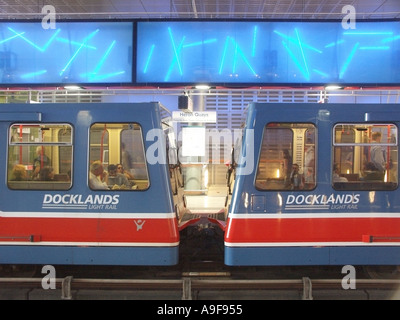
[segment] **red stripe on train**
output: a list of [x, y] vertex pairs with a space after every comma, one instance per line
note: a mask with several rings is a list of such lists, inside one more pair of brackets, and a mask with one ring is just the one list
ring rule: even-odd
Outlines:
[[400, 242], [400, 217], [398, 218], [311, 218], [259, 219], [228, 219], [225, 237], [225, 241], [230, 243], [251, 242], [355, 242], [375, 242], [379, 241], [384, 242]]
[[179, 241], [179, 233], [176, 219], [108, 219], [62, 218], [10, 218], [0, 217], [0, 241], [33, 241], [78, 242], [113, 242], [174, 243]]

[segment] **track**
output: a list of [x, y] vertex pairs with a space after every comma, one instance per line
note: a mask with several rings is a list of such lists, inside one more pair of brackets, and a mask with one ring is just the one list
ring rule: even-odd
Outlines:
[[[111, 266], [88, 266], [64, 265], [54, 266], [54, 277], [50, 280], [47, 271], [42, 271], [42, 266], [0, 266], [0, 300], [16, 299], [21, 300], [87, 300], [117, 299], [142, 300], [273, 300], [279, 299], [292, 300], [330, 299], [335, 300], [351, 299], [356, 300], [377, 300], [400, 299], [400, 271], [393, 267], [369, 267], [355, 266], [353, 281], [344, 279], [348, 274], [339, 266], [315, 266], [231, 267], [225, 266], [222, 261], [223, 253], [222, 241], [218, 229], [199, 232], [190, 229], [182, 237], [180, 264], [171, 267]], [[49, 285], [52, 280], [52, 287], [48, 289]]]
[[362, 279], [356, 280], [356, 288], [346, 290], [342, 288], [342, 279], [312, 279], [305, 277], [298, 279], [266, 279], [236, 280], [222, 275], [213, 277], [197, 273], [198, 274], [185, 275], [178, 279], [109, 279], [87, 278], [76, 278], [72, 276], [54, 279], [54, 288], [43, 289], [42, 278], [0, 278], [0, 299], [5, 300], [15, 299], [22, 300], [55, 300], [66, 299], [83, 300], [90, 299], [94, 300], [111, 299], [153, 300], [274, 300], [280, 299], [293, 300], [329, 299], [334, 300], [350, 299], [361, 300], [377, 300], [400, 299], [400, 280], [392, 279]]
[[[354, 287], [349, 286], [349, 281], [343, 278], [347, 275], [340, 266], [274, 267], [228, 267], [211, 261], [201, 262], [197, 261], [197, 268], [194, 263], [188, 265], [182, 264], [171, 267], [129, 267], [85, 266], [55, 266], [56, 277], [50, 280], [47, 272], [38, 268], [28, 277], [29, 266], [22, 266], [3, 268], [0, 279], [0, 300], [22, 300], [101, 300], [105, 299], [154, 300], [277, 300], [318, 300], [322, 299], [339, 300], [349, 299], [354, 300], [379, 300], [400, 299], [400, 276], [396, 269], [390, 268], [373, 268], [374, 272], [366, 272], [366, 267], [356, 266], [355, 271]], [[49, 288], [51, 281], [53, 286]]]

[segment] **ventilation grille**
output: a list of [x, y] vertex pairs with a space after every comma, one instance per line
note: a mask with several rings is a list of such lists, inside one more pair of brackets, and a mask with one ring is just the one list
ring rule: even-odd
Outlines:
[[56, 91], [52, 90], [47, 91], [39, 91], [39, 101], [43, 103], [102, 103], [102, 93], [97, 91], [91, 92], [93, 91], [74, 91], [58, 90]]
[[318, 103], [319, 99], [319, 91], [312, 92], [308, 91], [283, 91], [278, 90], [268, 91], [233, 91], [228, 90], [224, 91], [220, 91], [215, 95], [206, 95], [205, 107], [206, 111], [215, 111], [217, 114], [217, 123], [206, 124], [206, 129], [237, 129], [241, 128], [245, 119], [247, 107], [251, 102], [272, 103]]

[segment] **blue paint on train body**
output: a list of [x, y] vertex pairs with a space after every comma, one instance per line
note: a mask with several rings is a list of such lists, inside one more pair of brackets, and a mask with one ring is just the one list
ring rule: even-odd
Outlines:
[[[336, 124], [392, 124], [398, 129], [400, 122], [400, 110], [398, 105], [386, 104], [318, 104], [254, 103], [249, 105], [233, 191], [232, 200], [229, 207], [228, 222], [225, 234], [225, 264], [230, 265], [321, 265], [362, 264], [400, 264], [400, 230], [389, 230], [381, 236], [388, 238], [384, 243], [365, 241], [374, 227], [366, 231], [364, 242], [360, 234], [358, 246], [349, 241], [341, 243], [329, 243], [329, 239], [305, 243], [271, 237], [264, 241], [255, 238], [263, 233], [260, 229], [252, 241], [251, 233], [257, 231], [249, 227], [248, 222], [259, 217], [259, 221], [264, 221], [266, 225], [274, 219], [280, 228], [284, 218], [302, 217], [296, 227], [299, 231], [307, 225], [312, 233], [313, 218], [326, 218], [328, 222], [338, 218], [352, 217], [352, 224], [357, 224], [357, 219], [373, 219], [382, 215], [382, 219], [376, 220], [377, 225], [387, 218], [398, 222], [400, 218], [400, 202], [399, 191], [397, 187], [398, 173], [395, 181], [388, 190], [339, 190], [333, 187], [332, 177], [334, 136], [333, 129]], [[264, 133], [266, 126], [272, 123], [309, 123], [316, 126], [316, 186], [310, 190], [263, 190], [256, 187], [256, 179]], [[249, 151], [254, 159], [254, 169], [249, 172], [245, 159], [249, 159]], [[249, 144], [248, 136], [254, 137], [254, 147]], [[329, 234], [331, 223], [323, 224]], [[398, 162], [397, 152], [393, 161]]]
[[[0, 104], [0, 161], [4, 170], [0, 170], [0, 212], [0, 223], [5, 223], [6, 219], [3, 213], [7, 212], [7, 219], [14, 217], [47, 217], [77, 219], [85, 218], [99, 221], [98, 234], [102, 232], [100, 224], [105, 219], [131, 217], [132, 232], [143, 232], [135, 227], [135, 215], [151, 219], [170, 219], [172, 225], [176, 224], [175, 210], [171, 188], [168, 164], [165, 158], [166, 142], [162, 136], [154, 138], [148, 133], [159, 133], [163, 131], [161, 115], [165, 110], [157, 101], [147, 103], [105, 103], [97, 104], [91, 103], [69, 104]], [[171, 242], [162, 244], [150, 240], [146, 243], [125, 243], [118, 238], [118, 229], [115, 235], [115, 239], [106, 244], [98, 242], [80, 244], [63, 241], [49, 245], [40, 241], [40, 229], [25, 227], [31, 234], [18, 235], [11, 232], [0, 236], [0, 263], [15, 264], [89, 264], [118, 265], [174, 265], [178, 263], [179, 249], [179, 232], [173, 227], [162, 230], [153, 230], [153, 232], [170, 234]], [[8, 146], [10, 125], [19, 123], [28, 124], [69, 124], [72, 128], [72, 184], [68, 190], [10, 190], [7, 185]], [[147, 189], [131, 191], [92, 190], [88, 187], [89, 153], [89, 140], [90, 126], [96, 123], [131, 123], [139, 124], [143, 134], [144, 152], [156, 152], [155, 158], [163, 159], [162, 163], [147, 163], [149, 185]], [[43, 203], [52, 201], [58, 204], [73, 204], [82, 203], [86, 204], [85, 209], [79, 210], [69, 207], [45, 208]], [[21, 241], [9, 243], [1, 240], [22, 236]], [[149, 219], [143, 227], [143, 229], [149, 225]], [[80, 234], [86, 234], [84, 228]]]

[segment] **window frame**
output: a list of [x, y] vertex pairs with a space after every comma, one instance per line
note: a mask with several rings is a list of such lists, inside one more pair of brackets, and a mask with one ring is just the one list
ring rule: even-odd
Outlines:
[[[89, 154], [88, 159], [88, 171], [87, 176], [88, 188], [93, 191], [105, 191], [109, 192], [122, 191], [144, 191], [150, 188], [151, 185], [147, 159], [146, 155], [145, 140], [142, 127], [139, 122], [132, 121], [134, 122], [95, 122], [90, 125], [89, 130], [89, 135], [88, 139], [89, 141], [88, 150]], [[89, 183], [91, 175], [90, 169], [92, 162], [93, 162], [99, 159], [92, 159], [92, 152], [90, 151], [92, 147], [92, 131], [95, 126], [104, 126], [107, 133], [107, 150], [100, 151], [100, 158], [105, 155], [104, 151], [107, 151], [107, 161], [103, 158], [98, 160], [102, 160], [103, 170], [108, 173], [108, 165], [122, 163], [122, 151], [121, 144], [123, 143], [126, 145], [127, 140], [123, 133], [125, 131], [133, 130], [131, 131], [139, 130], [141, 149], [142, 154], [140, 156], [144, 159], [144, 163], [140, 162], [140, 164], [145, 166], [145, 179], [134, 179], [137, 180], [144, 180], [146, 184], [140, 183], [140, 187], [134, 188], [131, 185], [131, 188], [122, 188], [110, 187], [107, 189], [100, 189], [92, 188]], [[118, 160], [114, 164], [110, 154], [110, 150], [117, 154]], [[119, 144], [118, 148], [112, 147], [114, 140], [114, 135], [118, 136], [117, 141]], [[135, 154], [131, 154], [132, 157], [135, 157]], [[116, 133], [111, 132], [116, 129]], [[132, 129], [128, 127], [132, 125]], [[129, 147], [125, 149], [129, 151]], [[134, 129], [136, 127], [139, 129]]]
[[[7, 187], [11, 190], [46, 190], [65, 191], [71, 189], [73, 184], [71, 173], [68, 180], [66, 181], [61, 180], [47, 181], [27, 179], [22, 181], [12, 180], [11, 173], [15, 165], [21, 163], [13, 163], [11, 168], [10, 157], [12, 148], [25, 147], [40, 147], [40, 146], [48, 148], [55, 147], [71, 147], [70, 158], [71, 165], [69, 171], [72, 173], [74, 154], [73, 150], [74, 148], [74, 127], [71, 123], [63, 122], [59, 123], [55, 122], [38, 122], [40, 123], [30, 122], [25, 123], [19, 122], [10, 124], [8, 129], [7, 150]], [[56, 130], [60, 130], [64, 127], [67, 127], [70, 131], [70, 140], [61, 142], [52, 140], [48, 141], [12, 141], [14, 136], [13, 129], [18, 129], [19, 126], [32, 128], [37, 127], [51, 128]], [[58, 148], [58, 161], [61, 161], [60, 152]], [[59, 134], [57, 131], [56, 140], [58, 140]], [[30, 167], [32, 164], [27, 164], [26, 166]], [[32, 165], [35, 164], [33, 160]], [[61, 166], [57, 168], [60, 170]]]
[[[303, 139], [301, 147], [302, 156], [301, 165], [301, 171], [304, 178], [305, 176], [305, 160], [307, 141], [307, 133], [310, 129], [314, 129], [313, 138], [313, 143], [310, 144], [314, 147], [313, 181], [312, 186], [303, 187], [300, 191], [313, 191], [317, 186], [317, 167], [318, 161], [317, 157], [318, 135], [318, 129], [315, 123], [309, 122], [270, 122], [265, 124], [261, 140], [260, 151], [257, 163], [257, 167], [255, 169], [254, 183], [253, 184], [257, 190], [266, 192], [271, 191], [284, 191], [291, 192], [295, 191], [288, 187], [285, 181], [283, 187], [279, 188], [260, 187], [259, 182], [259, 176], [261, 159], [263, 155], [263, 150], [265, 135], [270, 128], [271, 130], [278, 129], [295, 129], [304, 130], [303, 135]], [[297, 152], [294, 148], [295, 142], [295, 135], [293, 130], [291, 130], [291, 154], [292, 164], [296, 163], [293, 154]], [[278, 153], [287, 148], [278, 148]], [[274, 179], [271, 177], [267, 177], [267, 179]], [[282, 179], [280, 176], [276, 179]]]
[[[399, 127], [394, 123], [389, 122], [381, 123], [373, 123], [357, 122], [345, 123], [341, 122], [335, 124], [332, 128], [332, 161], [331, 184], [332, 188], [337, 191], [376, 191], [385, 190], [389, 191], [398, 189], [398, 161], [395, 170], [397, 171], [396, 175], [397, 181], [392, 181], [368, 180], [362, 176], [364, 169], [361, 165], [366, 164], [370, 161], [369, 157], [365, 159], [364, 148], [370, 148], [377, 145], [386, 148], [393, 147], [396, 149], [388, 151], [394, 151], [398, 153], [399, 146], [398, 141]], [[352, 158], [355, 159], [355, 154], [358, 153], [359, 160], [359, 172], [353, 173], [353, 174], [359, 175], [357, 182], [348, 180], [349, 181], [334, 181], [334, 165], [336, 165], [335, 159], [337, 148], [342, 148], [345, 147], [351, 147], [353, 154]], [[372, 141], [362, 142], [338, 142], [336, 133], [339, 126], [348, 127], [348, 130], [354, 131], [354, 137], [356, 137], [356, 130], [372, 133], [378, 131], [373, 129], [385, 127], [389, 127], [389, 132], [395, 129], [395, 141], [377, 143]], [[387, 162], [393, 158], [387, 155]], [[345, 174], [340, 172], [339, 176], [344, 177]], [[354, 172], [354, 161], [351, 168]], [[385, 170], [386, 174], [388, 174], [388, 170]], [[341, 161], [339, 165], [343, 165]]]

